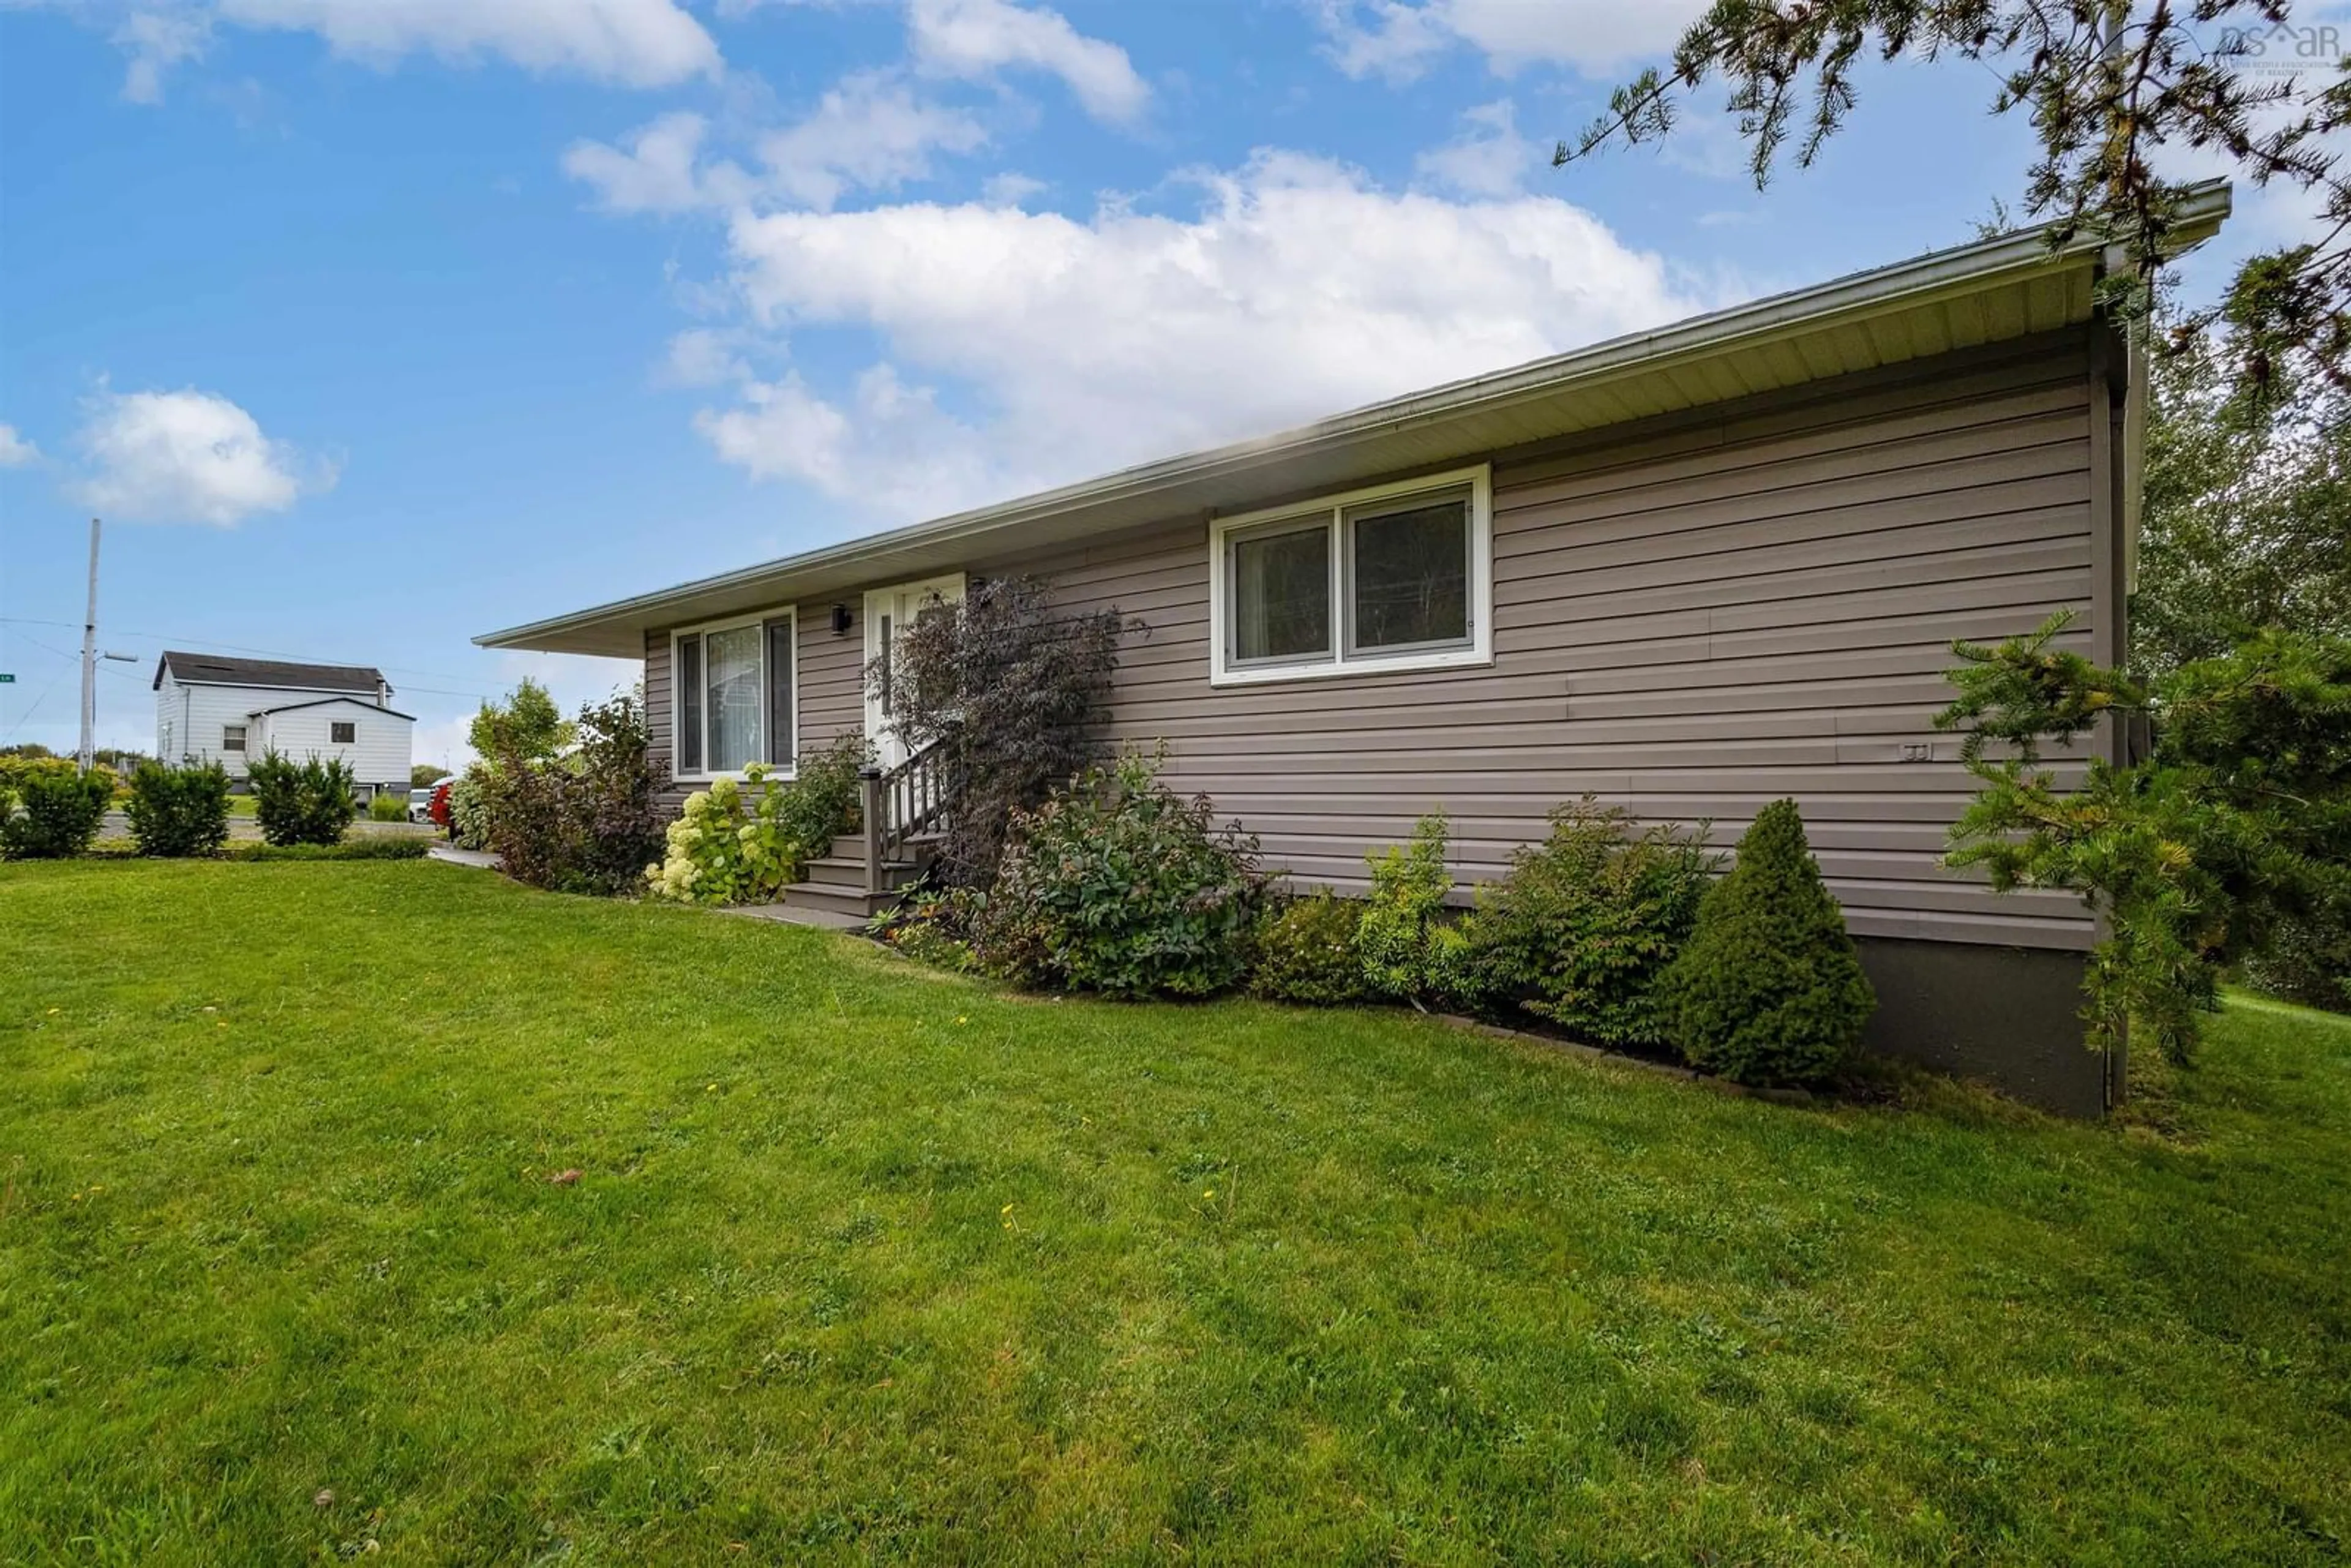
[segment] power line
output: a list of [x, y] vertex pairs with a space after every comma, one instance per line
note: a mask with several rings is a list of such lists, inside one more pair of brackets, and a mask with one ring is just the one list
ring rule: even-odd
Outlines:
[[[76, 661], [79, 655], [69, 651], [56, 648], [19, 632], [17, 640], [60, 658]], [[99, 666], [101, 672], [138, 683], [142, 683], [144, 678], [131, 672], [114, 667], [114, 664], [102, 662]]]
[[52, 693], [66, 672], [60, 671], [58, 674], [53, 677], [33, 702], [18, 717], [9, 731], [11, 737], [19, 735], [38, 711], [46, 698]]
[[[302, 661], [316, 655], [218, 642], [200, 638], [117, 628], [111, 635], [253, 654], [259, 656]], [[378, 664], [375, 668], [433, 679], [466, 680], [469, 676], [391, 664]], [[73, 629], [79, 624], [29, 617], [0, 616], [0, 623], [37, 625]], [[413, 687], [409, 689], [430, 694], [470, 696], [490, 701], [490, 695], [474, 690], [449, 691], [435, 688]]]

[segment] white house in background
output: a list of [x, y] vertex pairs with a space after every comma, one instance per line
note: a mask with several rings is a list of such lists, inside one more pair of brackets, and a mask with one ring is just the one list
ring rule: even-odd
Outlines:
[[241, 791], [248, 776], [247, 760], [272, 750], [297, 762], [313, 757], [347, 761], [362, 800], [385, 790], [403, 794], [409, 788], [413, 717], [388, 706], [393, 690], [379, 670], [370, 667], [304, 664], [172, 651], [162, 654], [152, 683], [157, 700], [156, 756], [169, 762], [223, 764]]

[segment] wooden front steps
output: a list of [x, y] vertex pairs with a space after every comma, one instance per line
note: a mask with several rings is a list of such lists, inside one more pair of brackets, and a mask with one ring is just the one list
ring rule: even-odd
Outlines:
[[834, 838], [824, 854], [807, 862], [803, 880], [784, 886], [778, 903], [747, 912], [766, 917], [840, 929], [860, 926], [895, 904], [933, 860], [946, 803], [940, 743], [935, 738], [886, 768], [870, 763], [859, 771], [861, 831]]
[[810, 860], [804, 868], [804, 880], [784, 886], [779, 902], [759, 911], [769, 918], [835, 929], [855, 929], [896, 904], [905, 888], [918, 879], [931, 857], [927, 841], [913, 841], [906, 846], [917, 858], [884, 861], [880, 892], [870, 891], [862, 835], [843, 835], [832, 841], [826, 854]]

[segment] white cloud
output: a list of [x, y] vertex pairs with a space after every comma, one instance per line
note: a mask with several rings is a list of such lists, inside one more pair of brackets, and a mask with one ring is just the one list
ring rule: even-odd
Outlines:
[[108, 518], [125, 521], [193, 522], [229, 527], [257, 512], [285, 510], [302, 494], [327, 488], [335, 481], [330, 468], [306, 465], [295, 449], [266, 437], [252, 415], [226, 398], [192, 389], [119, 394], [103, 391], [89, 403], [89, 416], [78, 437], [90, 472], [74, 493]]
[[683, 330], [672, 337], [658, 380], [667, 385], [684, 387], [706, 387], [749, 377], [748, 368], [737, 353], [731, 334], [712, 329], [698, 328]]
[[709, 124], [697, 113], [667, 113], [631, 133], [621, 149], [591, 141], [576, 143], [563, 156], [565, 172], [596, 189], [601, 204], [612, 212], [675, 212], [731, 209], [767, 200], [828, 209], [852, 189], [891, 189], [931, 175], [935, 153], [968, 153], [987, 142], [987, 131], [968, 114], [920, 100], [905, 85], [884, 73], [858, 73], [830, 89], [801, 121], [759, 137], [756, 172], [729, 160], [704, 160], [702, 153]]
[[991, 205], [1019, 206], [1029, 197], [1042, 193], [1049, 188], [1046, 182], [1016, 172], [1007, 171], [989, 176], [982, 184], [982, 200]]
[[1383, 191], [1352, 170], [1296, 154], [1263, 153], [1237, 173], [1196, 175], [1206, 194], [1192, 216], [1149, 215], [1113, 205], [1085, 221], [994, 205], [904, 204], [854, 213], [737, 214], [730, 231], [733, 287], [755, 323], [784, 336], [801, 327], [863, 327], [882, 336], [889, 354], [837, 399], [797, 378], [746, 382], [738, 406], [704, 412], [697, 423], [722, 457], [759, 477], [789, 477], [898, 515], [944, 510], [1154, 455], [1255, 434], [1685, 315], [1703, 302], [1686, 298], [1658, 257], [1628, 249], [1592, 214], [1552, 197], [1463, 202]]
[[162, 102], [163, 78], [173, 66], [203, 56], [211, 39], [210, 17], [187, 10], [140, 9], [126, 16], [110, 37], [129, 57], [121, 97], [133, 103], [154, 104]]
[[0, 423], [0, 468], [22, 466], [38, 460], [40, 455], [36, 445], [29, 440], [21, 436], [12, 424]]
[[911, 0], [909, 10], [910, 40], [917, 68], [926, 74], [967, 78], [984, 78], [1005, 67], [1028, 67], [1061, 77], [1093, 117], [1121, 123], [1139, 117], [1148, 102], [1149, 89], [1119, 46], [1081, 35], [1056, 10], [1021, 6], [1006, 0]]
[[595, 141], [579, 141], [565, 152], [561, 164], [568, 174], [596, 188], [601, 206], [618, 213], [673, 213], [729, 204], [745, 199], [752, 187], [748, 175], [730, 162], [703, 167], [698, 161], [708, 126], [705, 117], [689, 111], [675, 111], [663, 115], [629, 134], [624, 150]]
[[1566, 65], [1586, 75], [1613, 75], [1635, 61], [1667, 52], [1705, 7], [1704, 0], [1322, 0], [1320, 16], [1332, 60], [1349, 76], [1410, 79], [1424, 71], [1436, 56], [1460, 43], [1479, 49], [1495, 74], [1508, 76], [1531, 64]]
[[534, 71], [560, 72], [640, 88], [665, 86], [720, 71], [720, 53], [706, 30], [674, 0], [219, 0], [222, 18], [251, 26], [317, 32], [337, 54], [386, 64], [420, 50], [459, 62], [495, 56]]
[[933, 152], [967, 153], [985, 144], [987, 134], [977, 120], [963, 112], [917, 100], [909, 89], [879, 73], [852, 75], [824, 94], [814, 111], [798, 124], [761, 138], [758, 150], [769, 187], [789, 199], [812, 206], [829, 207], [851, 188], [888, 189], [930, 175]]
[[909, 386], [893, 365], [880, 362], [860, 372], [841, 405], [826, 401], [794, 373], [770, 382], [745, 377], [736, 407], [698, 411], [695, 423], [722, 459], [744, 469], [755, 479], [798, 479], [883, 515], [913, 518], [954, 507], [989, 492], [1004, 471], [999, 455], [988, 449], [989, 435], [941, 410], [935, 388]]
[[1423, 178], [1471, 195], [1500, 198], [1520, 191], [1527, 173], [1541, 162], [1545, 153], [1516, 130], [1514, 104], [1505, 99], [1467, 110], [1462, 117], [1470, 131], [1452, 143], [1420, 154], [1416, 168]]

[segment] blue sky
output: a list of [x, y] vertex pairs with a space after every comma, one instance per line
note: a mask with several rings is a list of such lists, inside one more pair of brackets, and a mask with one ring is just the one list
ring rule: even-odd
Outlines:
[[[452, 758], [478, 698], [536, 673], [570, 704], [633, 676], [626, 665], [483, 653], [472, 634], [1192, 446], [1267, 429], [1964, 239], [2022, 180], [2025, 127], [1986, 114], [1995, 83], [1977, 67], [1874, 68], [1853, 131], [1759, 197], [1728, 125], [1704, 96], [1668, 146], [1552, 171], [1548, 149], [1598, 111], [1611, 85], [1667, 47], [1695, 4], [1518, 0], [1202, 0], [1160, 5], [632, 0], [262, 0], [65, 5], [0, 1], [0, 739], [71, 747], [87, 517], [107, 517], [100, 642], [141, 658], [101, 675], [100, 741], [151, 746], [152, 656], [166, 644], [380, 664], [420, 724], [418, 759]], [[2291, 229], [2284, 206], [2248, 214], [2223, 253]]]

